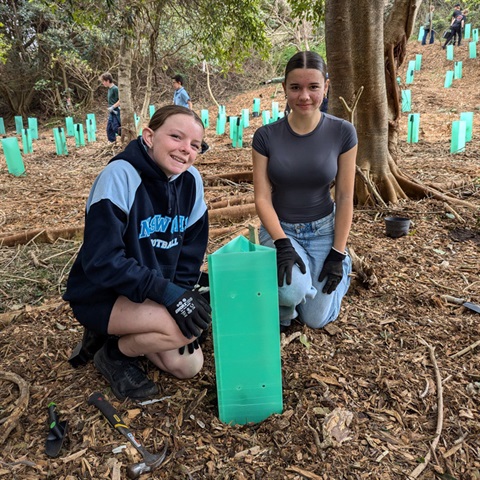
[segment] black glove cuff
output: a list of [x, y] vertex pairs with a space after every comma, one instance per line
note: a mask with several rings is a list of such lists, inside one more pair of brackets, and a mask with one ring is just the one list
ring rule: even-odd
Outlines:
[[342, 261], [346, 258], [346, 254], [343, 254], [332, 248], [331, 249], [325, 261], [334, 261], [339, 262], [337, 261]]
[[289, 238], [281, 238], [276, 240], [275, 239], [274, 243], [277, 248], [288, 247], [293, 247]]

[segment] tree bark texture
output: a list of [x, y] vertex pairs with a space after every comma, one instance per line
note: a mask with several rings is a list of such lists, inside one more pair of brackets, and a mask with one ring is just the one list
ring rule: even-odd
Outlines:
[[136, 130], [134, 122], [134, 112], [131, 85], [132, 53], [131, 37], [125, 32], [121, 41], [119, 52], [119, 74], [118, 83], [120, 103], [121, 113], [121, 135], [122, 143], [127, 143], [136, 138]]

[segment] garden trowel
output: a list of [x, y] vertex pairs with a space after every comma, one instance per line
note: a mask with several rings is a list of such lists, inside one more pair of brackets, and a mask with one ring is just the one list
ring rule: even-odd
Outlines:
[[56, 405], [54, 402], [50, 402], [48, 406], [48, 420], [49, 432], [47, 437], [45, 446], [46, 454], [50, 457], [54, 458], [58, 456], [62, 447], [67, 431], [67, 421], [59, 421], [58, 414], [56, 410]]
[[480, 313], [480, 305], [470, 302], [465, 301], [464, 299], [455, 297], [448, 295], [443, 295], [442, 298], [447, 301], [447, 302], [456, 304], [461, 305], [477, 313]]

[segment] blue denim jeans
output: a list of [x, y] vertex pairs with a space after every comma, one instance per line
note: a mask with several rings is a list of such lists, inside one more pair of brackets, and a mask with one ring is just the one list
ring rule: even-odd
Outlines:
[[[425, 28], [424, 33], [422, 40], [422, 45], [426, 45], [426, 42], [428, 34], [431, 31], [430, 30], [426, 30]], [[429, 43], [431, 44], [434, 43], [434, 30], [432, 30], [430, 35], [430, 39]]]
[[[306, 274], [302, 274], [298, 266], [294, 265], [292, 273], [292, 281], [290, 285], [284, 284], [279, 290], [280, 325], [289, 326], [291, 321], [298, 317], [301, 322], [312, 328], [321, 328], [338, 318], [342, 300], [350, 285], [350, 274], [352, 269], [351, 260], [348, 254], [343, 262], [343, 278], [335, 291], [330, 294], [325, 294], [321, 291], [327, 279], [319, 283], [318, 279], [325, 260], [333, 244], [335, 211], [328, 216], [316, 221], [309, 223], [292, 224], [281, 222], [282, 228], [291, 241], [293, 246], [306, 265]], [[265, 228], [261, 226], [259, 234], [260, 244], [275, 248], [272, 240]]]

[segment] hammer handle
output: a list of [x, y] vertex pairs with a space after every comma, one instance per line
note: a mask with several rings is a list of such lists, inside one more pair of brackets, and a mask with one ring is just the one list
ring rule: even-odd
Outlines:
[[123, 421], [120, 415], [113, 405], [99, 392], [95, 392], [88, 398], [88, 404], [96, 406], [102, 413], [111, 425], [114, 428], [124, 435], [130, 442], [141, 454], [145, 456], [145, 451], [141, 444], [136, 440], [133, 434], [128, 427]]

